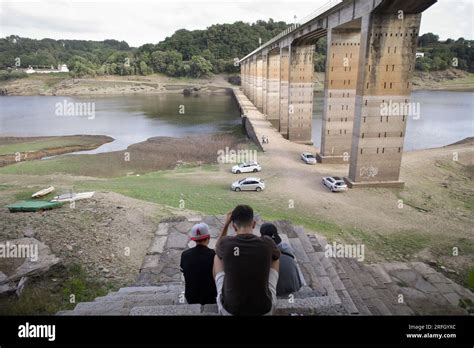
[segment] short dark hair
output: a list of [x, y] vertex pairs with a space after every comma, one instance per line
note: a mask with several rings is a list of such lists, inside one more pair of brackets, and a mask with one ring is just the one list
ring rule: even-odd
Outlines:
[[210, 239], [210, 235], [206, 236], [208, 237], [199, 240], [195, 240], [195, 242], [198, 246], [198, 244], [202, 244]]
[[253, 210], [250, 206], [246, 205], [239, 205], [234, 208], [234, 209], [232, 213], [231, 219], [235, 225], [240, 228], [241, 227], [246, 227], [250, 225], [253, 221], [254, 219], [254, 214]]
[[260, 231], [261, 237], [266, 236], [267, 236], [271, 238], [277, 245], [281, 243], [281, 239], [279, 235], [278, 236], [277, 228], [274, 224], [270, 223], [265, 223], [261, 226]]

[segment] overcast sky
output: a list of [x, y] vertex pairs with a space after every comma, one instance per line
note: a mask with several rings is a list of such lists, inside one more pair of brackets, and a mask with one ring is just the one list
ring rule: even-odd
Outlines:
[[[222, 23], [232, 23], [236, 21], [253, 22], [257, 20], [272, 18], [276, 21], [292, 22], [295, 15], [299, 18], [306, 16], [319, 7], [325, 4], [328, 0], [301, 0], [289, 1], [261, 0], [257, 1], [233, 0], [202, 0], [144, 1], [137, 0], [123, 1], [111, 0], [81, 1], [72, 0], [56, 1], [22, 1], [0, 0], [0, 38], [13, 34], [25, 37], [40, 39], [44, 38], [98, 40], [110, 39], [125, 40], [132, 46], [138, 46], [147, 43], [156, 43], [171, 35], [178, 29], [203, 29], [213, 24]], [[439, 0], [436, 4], [423, 13], [421, 28], [421, 33], [433, 32], [439, 35], [441, 39], [462, 37], [473, 40], [474, 0]]]

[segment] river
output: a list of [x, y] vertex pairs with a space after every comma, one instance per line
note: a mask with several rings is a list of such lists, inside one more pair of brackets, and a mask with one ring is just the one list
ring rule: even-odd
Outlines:
[[[101, 134], [113, 137], [114, 141], [87, 153], [94, 153], [121, 150], [132, 144], [140, 142], [155, 136], [181, 137], [198, 134], [206, 135], [212, 133], [232, 130], [240, 124], [239, 113], [236, 103], [230, 95], [212, 95], [184, 96], [180, 94], [163, 94], [159, 95], [134, 95], [87, 98], [76, 97], [16, 96], [0, 97], [0, 136], [42, 136], [88, 134]], [[474, 135], [474, 92], [427, 91], [414, 91], [411, 101], [420, 104], [420, 116], [415, 118], [410, 117], [408, 122], [404, 150], [409, 151], [447, 145]], [[58, 104], [91, 103], [94, 108], [94, 115], [76, 116], [58, 115]], [[315, 95], [312, 136], [315, 146], [320, 147], [322, 104], [322, 94]]]

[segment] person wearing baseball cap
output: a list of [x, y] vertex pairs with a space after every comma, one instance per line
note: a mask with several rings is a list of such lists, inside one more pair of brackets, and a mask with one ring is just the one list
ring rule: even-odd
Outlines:
[[188, 304], [209, 304], [216, 303], [216, 298], [217, 294], [216, 287], [213, 275], [213, 266], [215, 251], [209, 248], [210, 237], [209, 226], [205, 223], [198, 223], [193, 226], [190, 232], [190, 239], [196, 242], [196, 246], [186, 250], [182, 253], [180, 267], [184, 275], [185, 283], [185, 297]]

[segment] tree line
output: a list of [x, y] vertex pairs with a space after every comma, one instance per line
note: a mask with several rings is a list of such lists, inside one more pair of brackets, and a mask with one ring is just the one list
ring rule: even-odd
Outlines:
[[178, 30], [171, 36], [156, 44], [146, 44], [136, 48], [130, 47], [126, 42], [114, 40], [97, 41], [44, 39], [40, 40], [11, 36], [0, 39], [0, 69], [4, 70], [8, 69], [34, 67], [55, 67], [59, 64], [67, 64], [72, 76], [90, 76], [114, 74], [119, 75], [148, 75], [154, 73], [163, 73], [169, 76], [201, 77], [213, 73], [234, 73], [239, 72], [239, 66], [233, 63], [235, 58], [242, 57], [259, 46], [259, 40], [263, 43], [287, 28], [287, 23], [270, 20], [266, 21], [260, 20], [251, 24], [240, 21], [232, 24], [219, 24], [213, 25], [204, 30], [195, 30], [191, 31], [184, 29]]
[[[0, 75], [0, 79], [15, 78], [22, 74], [14, 68], [41, 67], [55, 67], [59, 64], [67, 64], [71, 75], [75, 77], [109, 75], [148, 75], [154, 73], [160, 73], [176, 77], [198, 77], [220, 73], [239, 73], [239, 68], [233, 59], [244, 56], [259, 46], [259, 41], [263, 43], [287, 28], [287, 23], [270, 20], [261, 20], [251, 24], [240, 21], [232, 24], [219, 24], [213, 25], [204, 30], [178, 30], [171, 36], [156, 44], [146, 44], [137, 48], [131, 47], [125, 41], [109, 40], [99, 41], [43, 39], [37, 40], [12, 35], [0, 40]], [[424, 52], [424, 57], [416, 59], [416, 69], [424, 71], [444, 70], [451, 67], [474, 72], [474, 54], [473, 41], [463, 39], [440, 41], [438, 36], [432, 33], [428, 33], [419, 37], [419, 51]], [[326, 57], [326, 38], [317, 41], [314, 57], [315, 71], [324, 72]]]

